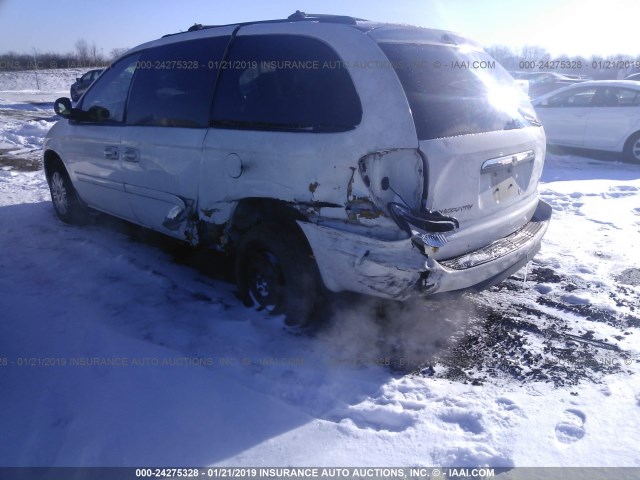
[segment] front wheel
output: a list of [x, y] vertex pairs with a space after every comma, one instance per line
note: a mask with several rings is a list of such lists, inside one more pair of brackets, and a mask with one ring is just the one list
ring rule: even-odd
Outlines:
[[67, 173], [61, 166], [56, 166], [48, 178], [48, 182], [52, 200], [56, 214], [63, 222], [71, 224], [80, 224], [85, 223], [88, 217], [88, 213], [87, 208], [79, 197], [69, 178]]
[[238, 246], [236, 261], [236, 274], [240, 295], [247, 306], [255, 306], [272, 314], [285, 314], [285, 324], [293, 326], [302, 326], [310, 324], [318, 298], [320, 281], [316, 266], [308, 246], [301, 232], [294, 228], [281, 226], [273, 223], [263, 223], [254, 227], [245, 234]]
[[625, 146], [624, 152], [627, 159], [631, 161], [636, 163], [640, 163], [640, 132], [637, 132], [628, 139]]

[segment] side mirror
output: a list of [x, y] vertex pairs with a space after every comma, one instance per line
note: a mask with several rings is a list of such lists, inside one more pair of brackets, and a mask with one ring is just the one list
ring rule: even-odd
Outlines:
[[104, 122], [109, 120], [111, 115], [110, 111], [104, 107], [96, 106], [92, 106], [89, 110], [85, 112], [72, 107], [70, 99], [65, 97], [57, 99], [54, 103], [54, 112], [62, 117], [77, 121], [100, 122]]
[[73, 110], [70, 98], [62, 97], [56, 100], [54, 104], [54, 109], [55, 113], [65, 118], [71, 118]]

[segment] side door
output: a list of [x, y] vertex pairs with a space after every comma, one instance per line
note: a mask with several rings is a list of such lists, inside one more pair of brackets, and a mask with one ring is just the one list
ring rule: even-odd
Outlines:
[[232, 28], [217, 30], [218, 36], [175, 42], [148, 49], [143, 55], [131, 89], [127, 110], [127, 126], [121, 139], [125, 189], [138, 222], [146, 226], [179, 238], [185, 238], [187, 222], [195, 208], [198, 194], [198, 178], [202, 154], [202, 146], [207, 131], [217, 69], [226, 49]]
[[296, 27], [287, 25], [269, 26], [269, 32], [278, 29], [277, 33], [267, 33], [264, 25], [241, 27], [231, 44], [225, 63], [231, 67], [221, 70], [213, 106], [211, 126], [205, 140], [202, 172], [200, 176], [200, 209], [203, 220], [215, 223], [225, 222], [230, 203], [245, 198], [268, 198], [294, 202], [322, 201], [337, 204], [344, 203], [349, 179], [353, 177], [356, 167], [350, 168], [345, 157], [353, 167], [366, 151], [364, 137], [356, 137], [363, 114], [359, 96], [347, 68], [341, 68], [341, 59], [326, 40], [310, 36], [290, 33], [287, 29]]
[[600, 87], [599, 91], [587, 121], [584, 146], [597, 149], [621, 149], [628, 136], [636, 130], [640, 121], [640, 91], [631, 88], [609, 87]]
[[84, 114], [85, 118], [81, 121], [72, 121], [69, 125], [69, 139], [65, 159], [75, 186], [80, 196], [87, 204], [96, 209], [130, 220], [134, 218], [124, 187], [124, 180], [120, 150], [120, 142], [124, 124], [124, 115], [128, 92], [140, 55], [133, 54], [116, 62], [96, 81], [85, 95], [78, 107]]
[[597, 87], [582, 87], [564, 91], [550, 97], [547, 102], [537, 106], [536, 111], [544, 127], [548, 142], [555, 144], [582, 147], [584, 143], [584, 137], [588, 117], [593, 107], [593, 100], [597, 91]]

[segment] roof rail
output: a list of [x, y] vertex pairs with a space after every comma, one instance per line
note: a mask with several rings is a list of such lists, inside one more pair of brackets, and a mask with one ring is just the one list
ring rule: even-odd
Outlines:
[[299, 10], [288, 17], [287, 20], [292, 21], [314, 21], [332, 23], [340, 23], [344, 24], [355, 25], [359, 21], [366, 21], [365, 19], [348, 16], [341, 15], [321, 14], [308, 14]]
[[[285, 19], [262, 20], [245, 22], [223, 25], [206, 25], [194, 23], [186, 32], [190, 32], [206, 29], [232, 25], [243, 26], [258, 24], [281, 23], [307, 21], [314, 21], [326, 23], [334, 23], [350, 25], [356, 25], [358, 21], [366, 21], [365, 19], [342, 15], [320, 14], [309, 14], [297, 10], [296, 12]], [[165, 34], [162, 38], [180, 34], [185, 32], [178, 32], [171, 34]]]

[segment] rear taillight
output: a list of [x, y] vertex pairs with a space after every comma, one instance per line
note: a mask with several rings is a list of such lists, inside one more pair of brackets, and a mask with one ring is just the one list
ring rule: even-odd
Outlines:
[[429, 246], [438, 248], [447, 243], [448, 239], [446, 234], [454, 231], [459, 228], [459, 223], [455, 218], [443, 215], [439, 212], [434, 212], [422, 209], [418, 211], [413, 211], [404, 206], [397, 203], [389, 203], [388, 208], [392, 217], [400, 227], [408, 233], [413, 238]]
[[438, 248], [447, 242], [447, 234], [456, 230], [460, 226], [455, 218], [446, 216], [438, 212], [430, 211], [423, 207], [423, 202], [425, 178], [424, 171], [424, 160], [417, 149], [399, 149], [374, 152], [361, 158], [359, 162], [359, 171], [364, 183], [369, 189], [371, 193], [371, 198], [377, 207], [388, 214], [404, 232], [413, 238], [416, 243]]

